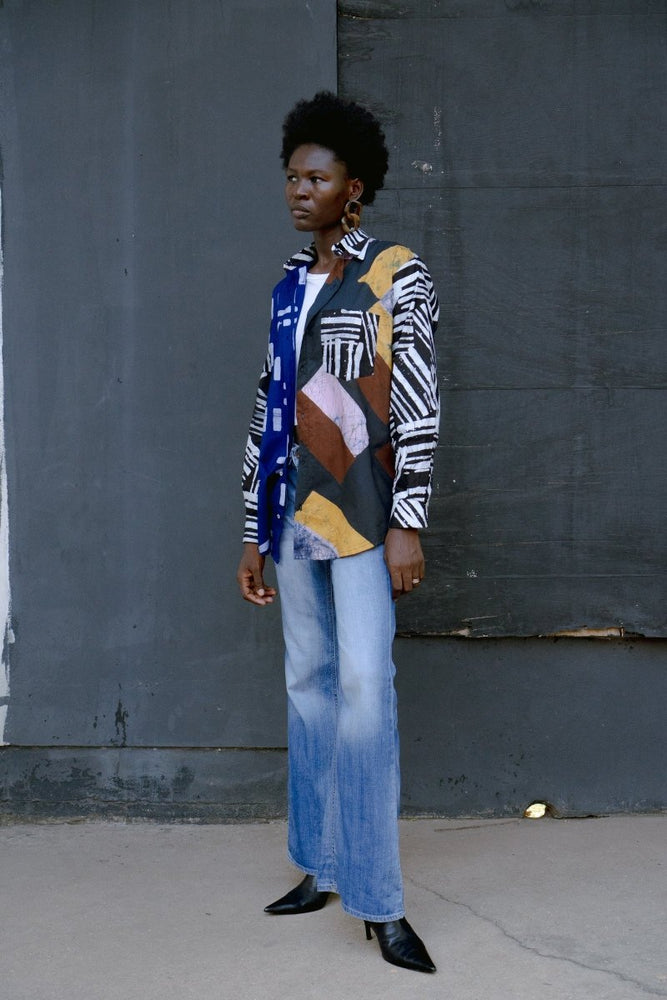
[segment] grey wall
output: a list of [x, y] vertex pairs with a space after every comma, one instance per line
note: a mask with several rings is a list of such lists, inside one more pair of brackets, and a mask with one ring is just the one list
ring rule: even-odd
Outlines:
[[[662, 406], [664, 289], [659, 282], [660, 219], [653, 210], [663, 192], [660, 126], [664, 5], [645, 4], [635, 17], [617, 2], [612, 20], [589, 4], [495, 4], [490, 0], [430, 4], [428, 21], [414, 3], [340, 3], [327, 0], [267, 0], [187, 4], [7, 0], [0, 8], [0, 156], [3, 166], [4, 320], [13, 642], [7, 719], [0, 757], [0, 811], [35, 816], [104, 814], [213, 818], [280, 815], [284, 809], [285, 727], [278, 607], [258, 611], [241, 603], [234, 582], [240, 535], [240, 457], [267, 332], [268, 292], [298, 241], [284, 216], [278, 153], [282, 115], [295, 99], [324, 86], [341, 89], [378, 107], [386, 121], [393, 155], [390, 183], [365, 221], [377, 234], [400, 238], [422, 250], [437, 279], [443, 304], [440, 346], [445, 409], [429, 555], [430, 583], [402, 604], [398, 660], [405, 810], [462, 815], [512, 814], [542, 796], [562, 814], [665, 808], [664, 642], [424, 638], [456, 630], [503, 635], [604, 623], [661, 635], [664, 610]], [[613, 82], [614, 111], [601, 84]]]
[[7, 2], [0, 10], [0, 150], [3, 164], [6, 417], [11, 520], [10, 543], [14, 644], [11, 650], [11, 690], [4, 739], [14, 747], [37, 747], [41, 762], [57, 747], [256, 747], [285, 745], [277, 611], [258, 616], [239, 599], [234, 578], [241, 544], [240, 465], [258, 372], [266, 349], [270, 287], [280, 277], [282, 261], [295, 249], [295, 237], [283, 207], [279, 155], [281, 118], [294, 100], [320, 86], [336, 86], [334, 0], [271, 0], [173, 5], [159, 1], [95, 3]]

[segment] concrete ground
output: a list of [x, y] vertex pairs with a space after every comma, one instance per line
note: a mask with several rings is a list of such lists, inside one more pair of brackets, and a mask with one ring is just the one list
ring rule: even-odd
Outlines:
[[648, 815], [579, 820], [418, 820], [401, 822], [408, 917], [427, 944], [439, 971], [433, 976], [407, 972], [382, 961], [376, 941], [366, 942], [362, 923], [344, 914], [335, 896], [323, 911], [298, 917], [268, 917], [262, 907], [299, 880], [285, 858], [285, 823], [234, 825], [164, 825], [99, 822], [43, 825], [12, 825], [0, 827], [0, 899], [2, 903], [0, 1000], [323, 1000], [432, 997], [471, 1000], [625, 1000], [667, 995], [667, 816]]

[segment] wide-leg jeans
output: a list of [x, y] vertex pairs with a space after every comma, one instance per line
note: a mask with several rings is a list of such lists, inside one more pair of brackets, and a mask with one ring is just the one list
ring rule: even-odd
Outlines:
[[288, 498], [277, 573], [286, 651], [286, 681], [288, 700], [288, 856], [298, 869], [316, 876], [318, 889], [339, 892], [343, 908], [353, 916], [377, 922], [399, 919], [404, 913], [398, 837], [399, 753], [392, 645], [395, 629], [395, 610], [382, 545], [354, 556], [328, 560], [294, 559], [294, 499], [297, 471], [292, 465], [289, 477]]

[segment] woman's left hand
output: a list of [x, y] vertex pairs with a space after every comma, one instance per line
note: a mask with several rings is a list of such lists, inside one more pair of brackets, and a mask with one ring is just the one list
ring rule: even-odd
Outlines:
[[392, 595], [394, 599], [418, 587], [425, 574], [425, 562], [417, 529], [407, 528], [390, 528], [385, 538], [384, 549], [384, 558], [390, 574], [392, 589]]

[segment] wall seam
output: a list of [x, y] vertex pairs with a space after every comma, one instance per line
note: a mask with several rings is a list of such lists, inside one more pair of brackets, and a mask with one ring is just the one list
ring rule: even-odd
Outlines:
[[9, 548], [8, 503], [4, 424], [4, 376], [3, 325], [3, 307], [2, 296], [4, 271], [3, 264], [3, 237], [2, 226], [3, 214], [2, 191], [0, 186], [0, 622], [4, 622], [2, 652], [0, 671], [0, 745], [5, 745], [4, 734], [9, 698], [9, 645], [12, 640], [9, 570]]

